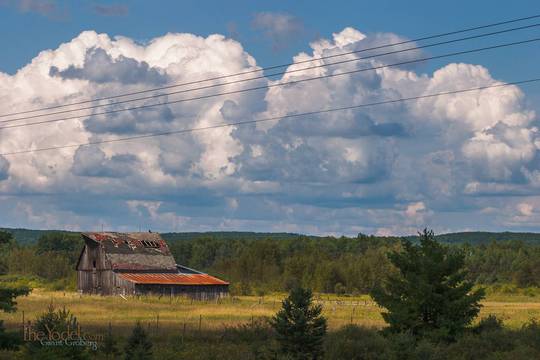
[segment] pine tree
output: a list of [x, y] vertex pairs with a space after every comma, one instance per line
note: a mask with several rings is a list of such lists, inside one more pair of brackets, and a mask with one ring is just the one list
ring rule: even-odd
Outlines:
[[[25, 286], [6, 286], [0, 283], [0, 311], [7, 312], [13, 312], [17, 310], [16, 305], [16, 298], [20, 296], [25, 296], [29, 294], [31, 290]], [[19, 334], [7, 332], [4, 327], [3, 320], [0, 320], [0, 349], [16, 349], [20, 343], [20, 338]], [[0, 247], [4, 243], [10, 242], [11, 234], [0, 231]], [[0, 273], [2, 273], [2, 265], [0, 262]]]
[[395, 333], [408, 332], [417, 337], [428, 336], [440, 339], [452, 340], [464, 330], [478, 314], [481, 306], [479, 302], [484, 296], [483, 288], [473, 292], [473, 283], [465, 279], [467, 274], [464, 268], [464, 254], [456, 249], [451, 249], [438, 243], [434, 238], [433, 232], [426, 229], [420, 234], [420, 244], [416, 245], [405, 239], [402, 240], [403, 251], [388, 253], [389, 261], [397, 268], [398, 273], [388, 276], [382, 286], [377, 286], [372, 290], [371, 295], [378, 304], [388, 311], [382, 314], [384, 319], [389, 325], [387, 331]]
[[277, 334], [277, 339], [280, 343], [281, 351], [286, 355], [295, 359], [317, 359], [321, 357], [323, 341], [327, 328], [326, 319], [321, 315], [322, 306], [312, 304], [312, 294], [311, 290], [298, 287], [292, 289], [288, 297], [282, 303], [282, 309], [272, 318], [270, 322]]
[[128, 339], [125, 349], [125, 356], [126, 360], [147, 360], [152, 358], [152, 343], [148, 337], [142, 326], [140, 322], [137, 322], [133, 330], [131, 335]]
[[12, 312], [16, 311], [16, 307], [17, 303], [16, 303], [15, 299], [20, 296], [25, 296], [29, 294], [31, 290], [25, 286], [6, 286], [0, 283], [0, 310], [6, 312]]
[[109, 321], [109, 325], [107, 333], [104, 339], [103, 345], [101, 350], [105, 355], [107, 360], [108, 359], [113, 359], [117, 357], [119, 353], [119, 351], [117, 347], [117, 342], [112, 332], [112, 326], [110, 322]]
[[[90, 358], [90, 353], [86, 347], [78, 346], [44, 346], [38, 341], [30, 341], [25, 344], [23, 351], [23, 358], [40, 359], [59, 359], [82, 360], [86, 360]], [[33, 332], [42, 332], [46, 335], [51, 328], [60, 333], [68, 330], [72, 331], [78, 328], [79, 324], [77, 319], [67, 308], [57, 309], [51, 303], [43, 314], [37, 318], [32, 327]]]

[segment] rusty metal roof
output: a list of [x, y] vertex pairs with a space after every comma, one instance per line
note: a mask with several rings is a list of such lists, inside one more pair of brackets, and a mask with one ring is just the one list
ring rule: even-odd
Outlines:
[[164, 273], [117, 273], [117, 275], [125, 280], [138, 284], [159, 284], [182, 285], [228, 285], [229, 283], [215, 277], [203, 273], [199, 274]]

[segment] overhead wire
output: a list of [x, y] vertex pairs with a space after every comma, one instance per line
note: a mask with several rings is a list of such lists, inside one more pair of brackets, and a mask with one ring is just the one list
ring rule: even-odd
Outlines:
[[[54, 105], [40, 108], [15, 112], [0, 114], [0, 118], [37, 112], [50, 110], [89, 103], [115, 99], [134, 95], [163, 90], [217, 80], [271, 70], [295, 65], [359, 53], [367, 51], [374, 50], [411, 43], [473, 31], [493, 27], [529, 20], [540, 18], [540, 14], [498, 22], [438, 34], [425, 36], [409, 40], [407, 40], [361, 49], [304, 60], [272, 66], [265, 67], [226, 75], [222, 75], [204, 79], [180, 83], [149, 89], [115, 95], [91, 99], [65, 104]], [[110, 103], [103, 106], [111, 105]]]
[[455, 52], [445, 54], [426, 57], [389, 64], [335, 73], [283, 82], [225, 92], [175, 100], [165, 101], [158, 103], [148, 104], [124, 108], [71, 116], [51, 119], [27, 123], [1, 126], [0, 131], [7, 129], [31, 126], [75, 119], [92, 116], [107, 115], [128, 111], [144, 109], [167, 105], [211, 98], [221, 96], [236, 94], [245, 92], [271, 88], [317, 80], [322, 79], [330, 78], [386, 68], [404, 65], [455, 56], [502, 48], [512, 46], [525, 44], [540, 41], [540, 38], [526, 39], [528, 40], [517, 41], [485, 47]]
[[214, 129], [245, 125], [300, 117], [341, 111], [358, 109], [366, 107], [376, 106], [429, 98], [476, 91], [480, 91], [488, 89], [516, 85], [524, 85], [539, 82], [540, 78], [532, 78], [532, 79], [503, 83], [489, 85], [472, 88], [454, 90], [436, 93], [420, 95], [416, 96], [355, 105], [307, 112], [283, 115], [265, 118], [218, 124], [195, 128], [182, 129], [163, 132], [146, 134], [120, 138], [92, 141], [84, 143], [72, 144], [32, 149], [18, 150], [4, 153], [0, 153], [0, 156], [7, 156], [48, 151], [79, 147], [138, 140], [156, 137], [184, 134]]

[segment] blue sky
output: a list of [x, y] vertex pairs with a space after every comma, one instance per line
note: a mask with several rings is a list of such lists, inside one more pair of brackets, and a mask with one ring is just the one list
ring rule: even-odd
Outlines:
[[[504, 4], [491, 1], [376, 1], [372, 2], [356, 1], [333, 1], [331, 5], [321, 1], [162, 1], [156, 2], [149, 1], [114, 2], [32, 0], [27, 2], [51, 4], [55, 9], [41, 11], [21, 10], [16, 1], [5, 0], [0, 3], [11, 4], [0, 7], [0, 31], [3, 35], [4, 50], [0, 62], [0, 68], [3, 72], [12, 73], [27, 63], [42, 50], [57, 47], [60, 43], [68, 41], [84, 30], [93, 30], [111, 35], [123, 35], [142, 42], [169, 32], [186, 32], [204, 36], [215, 33], [225, 34], [239, 39], [247, 51], [257, 58], [262, 66], [289, 62], [292, 56], [300, 51], [308, 49], [308, 42], [319, 37], [326, 37], [348, 25], [367, 33], [382, 32], [393, 32], [410, 38], [509, 19], [523, 17], [540, 12], [539, 2], [532, 0], [519, 0]], [[283, 48], [276, 51], [262, 34], [253, 28], [253, 15], [260, 12], [279, 12], [292, 15], [302, 22], [305, 28], [301, 34]], [[535, 71], [540, 53], [539, 46], [531, 46], [518, 52], [520, 66], [516, 66], [515, 58], [504, 52], [500, 54], [476, 55], [467, 58], [486, 65], [497, 77], [526, 77]], [[117, 8], [118, 15], [104, 16], [95, 9], [99, 6]]]
[[[0, 226], [82, 229], [106, 227], [117, 230], [135, 230], [141, 226], [163, 231], [249, 230], [254, 231], [289, 231], [319, 234], [407, 234], [428, 225], [439, 232], [467, 230], [513, 230], [540, 231], [540, 139], [538, 132], [540, 85], [529, 85], [482, 94], [371, 110], [360, 113], [312, 118], [313, 123], [281, 121], [266, 128], [239, 127], [229, 131], [115, 146], [91, 147], [17, 157], [0, 157]], [[113, 2], [33, 0], [0, 0], [0, 31], [3, 40], [0, 61], [0, 114], [65, 102], [150, 88], [157, 83], [171, 83], [247, 69], [255, 64], [265, 66], [291, 62], [294, 56], [316, 57], [374, 44], [381, 44], [527, 16], [540, 13], [538, 1], [495, 2], [491, 1], [378, 1], [374, 2], [252, 1], [152, 1]], [[510, 81], [539, 77], [540, 45], [533, 44], [435, 61], [388, 71], [321, 82], [309, 87], [299, 85], [183, 106], [168, 106], [163, 111], [133, 112], [110, 118], [90, 116], [45, 127], [23, 127], [12, 132], [0, 131], [0, 154], [16, 149], [94, 140], [238, 120], [317, 109], [490, 84], [493, 80]], [[540, 36], [539, 28], [428, 50], [426, 56]], [[372, 60], [374, 67], [393, 61]], [[259, 82], [286, 81], [287, 77]], [[391, 60], [411, 59], [404, 55]]]

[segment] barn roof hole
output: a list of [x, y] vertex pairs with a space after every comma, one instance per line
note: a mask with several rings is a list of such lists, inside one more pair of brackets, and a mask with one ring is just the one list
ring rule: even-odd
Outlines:
[[144, 247], [151, 248], [159, 248], [159, 243], [155, 241], [147, 240], [142, 240], [142, 243]]

